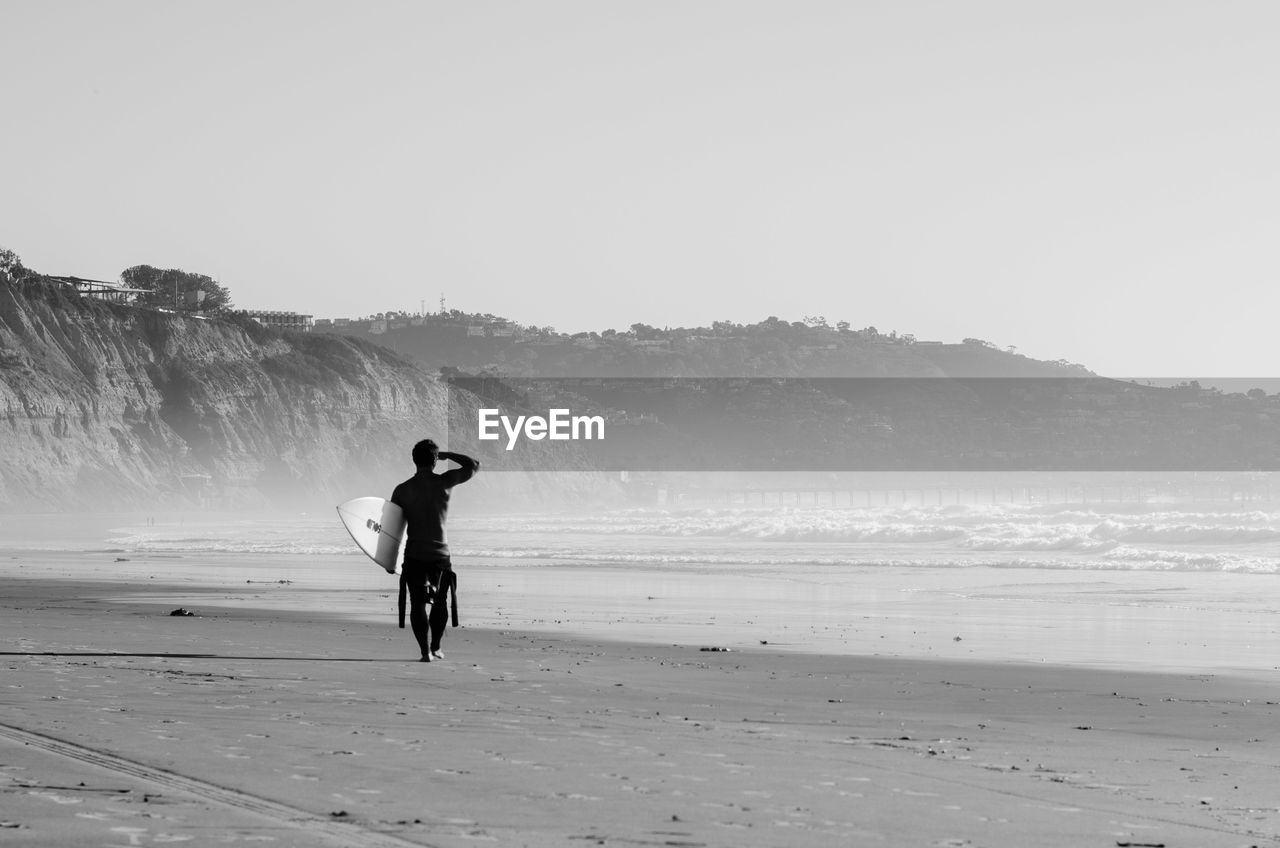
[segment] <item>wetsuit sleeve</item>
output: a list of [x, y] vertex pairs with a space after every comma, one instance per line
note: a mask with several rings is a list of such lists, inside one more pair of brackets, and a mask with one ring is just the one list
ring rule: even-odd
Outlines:
[[400, 506], [403, 510], [404, 506], [402, 492], [403, 484], [396, 486], [389, 500], [392, 503], [398, 506]]
[[460, 467], [446, 472], [440, 476], [442, 483], [448, 488], [470, 480], [479, 470], [481, 464], [476, 460], [465, 455], [449, 452], [441, 452], [438, 457], [456, 462]]

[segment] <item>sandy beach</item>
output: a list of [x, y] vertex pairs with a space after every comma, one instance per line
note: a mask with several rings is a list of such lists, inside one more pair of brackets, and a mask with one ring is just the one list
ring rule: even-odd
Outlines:
[[[1273, 668], [1247, 655], [1230, 674], [1200, 667], [1194, 650], [1144, 671], [1140, 657], [1124, 668], [1091, 661], [1017, 662], [1044, 647], [1009, 645], [1010, 633], [970, 614], [959, 641], [936, 626], [875, 633], [905, 613], [867, 596], [836, 651], [808, 645], [804, 621], [790, 621], [789, 644], [760, 644], [762, 630], [717, 610], [721, 623], [699, 626], [692, 610], [673, 616], [664, 641], [634, 639], [645, 618], [625, 587], [611, 610], [585, 593], [559, 593], [553, 610], [509, 569], [476, 567], [463, 577], [463, 627], [448, 633], [445, 662], [417, 663], [411, 637], [395, 627], [390, 580], [342, 559], [223, 557], [128, 557], [94, 550], [60, 553], [16, 549], [2, 553], [4, 718], [0, 723], [0, 839], [22, 845], [274, 844], [423, 845], [1068, 845], [1241, 846], [1275, 844], [1280, 832], [1275, 790], [1277, 696]], [[944, 603], [910, 591], [912, 616], [925, 623], [955, 615]], [[1227, 628], [1192, 629], [1198, 645]], [[1185, 576], [1137, 575], [1159, 597], [1159, 578]], [[743, 604], [768, 619], [767, 601]], [[197, 615], [169, 616], [180, 605]]]

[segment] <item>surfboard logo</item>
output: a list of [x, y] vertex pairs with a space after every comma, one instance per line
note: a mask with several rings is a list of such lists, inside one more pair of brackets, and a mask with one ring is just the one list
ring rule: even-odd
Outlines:
[[381, 524], [376, 522], [372, 519], [367, 519], [367, 527], [376, 533], [381, 533], [382, 529]]

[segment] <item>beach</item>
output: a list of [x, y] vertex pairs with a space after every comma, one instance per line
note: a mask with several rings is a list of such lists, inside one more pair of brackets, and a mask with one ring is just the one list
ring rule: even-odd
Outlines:
[[481, 558], [459, 565], [463, 627], [449, 630], [443, 662], [419, 663], [412, 637], [395, 626], [394, 579], [354, 556], [123, 550], [85, 544], [77, 551], [18, 544], [0, 554], [5, 712], [0, 724], [0, 839], [22, 845], [272, 844], [277, 845], [1010, 845], [1266, 845], [1280, 837], [1275, 791], [1276, 635], [1266, 591], [1272, 575], [914, 568], [856, 570], [848, 581], [752, 578], [705, 569], [595, 568], [555, 561], [528, 568]]
[[[0, 848], [219, 846], [399, 848], [1280, 848], [1280, 381], [1275, 362], [1279, 116], [1267, 108], [1280, 77], [1280, 3], [284, 2], [16, 2], [3, 5], [0, 76], [7, 116], [0, 274]], [[422, 633], [429, 594], [437, 628], [451, 601], [448, 632]]]

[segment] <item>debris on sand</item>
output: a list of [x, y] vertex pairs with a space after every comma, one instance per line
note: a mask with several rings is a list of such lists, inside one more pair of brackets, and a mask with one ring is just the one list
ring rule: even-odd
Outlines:
[[171, 611], [169, 614], [172, 617], [187, 617], [194, 616], [195, 613], [180, 607]]
[[731, 649], [722, 647], [701, 647], [699, 650], [703, 652], [730, 652]]

